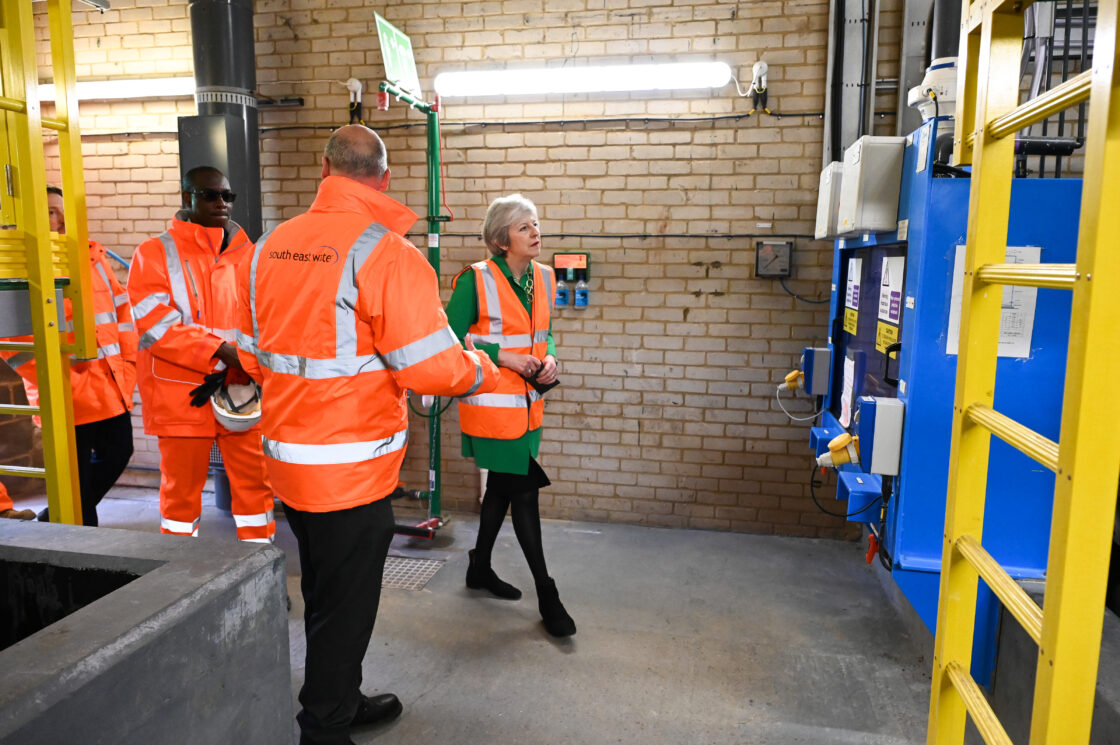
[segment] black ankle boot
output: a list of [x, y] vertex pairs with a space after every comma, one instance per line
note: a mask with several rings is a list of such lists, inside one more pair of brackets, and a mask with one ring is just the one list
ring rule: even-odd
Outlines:
[[476, 560], [475, 549], [468, 551], [469, 564], [466, 576], [466, 584], [468, 588], [485, 590], [502, 599], [517, 600], [521, 598], [522, 594], [520, 590], [514, 586], [501, 580], [492, 569], [487, 561], [484, 565], [481, 560]]
[[545, 627], [549, 634], [556, 637], [564, 637], [574, 635], [576, 631], [576, 625], [560, 601], [554, 580], [549, 577], [545, 582], [537, 585], [539, 608]]

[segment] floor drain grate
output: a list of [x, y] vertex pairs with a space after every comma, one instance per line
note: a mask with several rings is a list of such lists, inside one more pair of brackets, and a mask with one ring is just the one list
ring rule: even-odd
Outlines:
[[388, 556], [386, 560], [382, 584], [383, 588], [414, 590], [422, 590], [444, 563], [444, 560], [421, 559], [396, 556]]

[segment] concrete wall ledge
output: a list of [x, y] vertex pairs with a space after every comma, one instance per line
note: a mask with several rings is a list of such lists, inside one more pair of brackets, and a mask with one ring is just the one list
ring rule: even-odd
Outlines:
[[131, 573], [138, 578], [0, 652], [0, 744], [54, 745], [58, 743], [176, 745], [183, 743], [285, 744], [294, 741], [283, 553], [273, 546], [177, 537], [123, 530], [5, 521], [0, 527], [0, 559], [4, 561]]

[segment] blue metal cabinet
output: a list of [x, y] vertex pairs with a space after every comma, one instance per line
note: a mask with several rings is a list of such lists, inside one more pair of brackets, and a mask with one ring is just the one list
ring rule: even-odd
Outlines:
[[[969, 184], [968, 178], [934, 178], [933, 153], [937, 122], [927, 122], [908, 139], [899, 208], [900, 230], [835, 241], [829, 345], [833, 353], [832, 380], [821, 425], [810, 434], [811, 445], [818, 454], [831, 437], [845, 430], [855, 434], [855, 424], [839, 425], [845, 357], [852, 356], [854, 373], [853, 407], [859, 395], [896, 396], [905, 403], [900, 474], [894, 478], [881, 536], [892, 559], [892, 576], [930, 630], [935, 626], [943, 536], [957, 356], [947, 352], [954, 263], [957, 247], [965, 242]], [[1045, 576], [1054, 475], [997, 439], [991, 449], [983, 544], [1017, 578]], [[1028, 356], [998, 358], [995, 408], [1049, 438], [1058, 440], [1071, 298], [1068, 292], [1040, 288], [1037, 294]], [[1081, 181], [1069, 179], [1018, 179], [1013, 182], [1008, 246], [1040, 246], [1043, 264], [1075, 261]], [[905, 256], [904, 294], [898, 331], [901, 344], [897, 362], [888, 362], [876, 345], [878, 293], [862, 292], [855, 335], [844, 329], [848, 259], [861, 257], [864, 285], [875, 291], [883, 256]], [[989, 679], [994, 656], [995, 598], [982, 586], [973, 674], [981, 682]], [[852, 518], [878, 528], [880, 510], [868, 508]], [[861, 467], [843, 467], [846, 484]], [[887, 363], [897, 386], [884, 378]], [[849, 503], [849, 512], [863, 505], [859, 504]]]

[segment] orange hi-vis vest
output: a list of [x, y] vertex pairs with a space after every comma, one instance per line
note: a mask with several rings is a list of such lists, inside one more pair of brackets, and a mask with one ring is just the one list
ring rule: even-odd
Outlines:
[[[131, 410], [133, 393], [136, 383], [137, 337], [127, 294], [114, 275], [106, 257], [106, 251], [100, 243], [89, 241], [95, 334], [98, 347], [96, 358], [83, 360], [71, 357], [70, 375], [75, 425], [105, 420]], [[33, 406], [39, 402], [35, 361], [32, 352], [4, 352], [3, 356], [11, 367], [23, 378], [29, 402]], [[67, 343], [74, 343], [72, 303], [68, 298], [64, 303]], [[17, 340], [32, 340], [31, 335]]]
[[[543, 360], [547, 350], [550, 314], [555, 300], [555, 277], [551, 267], [532, 261], [533, 290], [531, 300], [531, 313], [527, 313], [521, 300], [493, 259], [473, 264], [478, 300], [478, 317], [467, 333], [475, 344], [498, 344], [502, 350], [530, 355]], [[470, 436], [496, 439], [516, 439], [542, 425], [544, 404], [543, 397], [512, 369], [500, 368], [501, 377], [499, 385], [493, 392], [479, 393], [461, 398], [459, 402], [460, 425], [462, 432]]]
[[210, 406], [191, 407], [189, 394], [216, 365], [213, 355], [223, 342], [234, 342], [237, 322], [236, 266], [250, 257], [253, 245], [238, 224], [229, 222], [230, 240], [226, 250], [221, 250], [224, 233], [221, 228], [207, 228], [183, 219], [187, 216], [182, 211], [175, 216], [168, 231], [140, 244], [133, 257], [127, 284], [139, 337], [138, 372], [144, 428], [149, 435], [187, 437], [215, 437], [218, 429]]
[[284, 503], [302, 511], [325, 512], [349, 509], [386, 497], [396, 488], [408, 438], [406, 388], [424, 394], [456, 396], [494, 388], [499, 371], [484, 353], [468, 353], [451, 330], [440, 302], [437, 276], [425, 257], [402, 236], [418, 218], [411, 210], [373, 188], [341, 176], [326, 176], [309, 211], [284, 223], [260, 239], [250, 260], [238, 270], [239, 311], [238, 352], [246, 371], [262, 384], [262, 427], [265, 461], [273, 488]]

